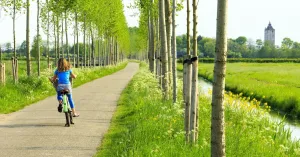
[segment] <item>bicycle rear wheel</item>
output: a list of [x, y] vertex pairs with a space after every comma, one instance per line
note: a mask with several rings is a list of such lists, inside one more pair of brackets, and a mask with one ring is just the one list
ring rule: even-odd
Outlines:
[[65, 112], [66, 122], [65, 127], [70, 127], [70, 121], [69, 112]]
[[70, 109], [69, 110], [68, 114], [69, 112], [70, 124], [74, 124], [72, 116], [72, 113]]

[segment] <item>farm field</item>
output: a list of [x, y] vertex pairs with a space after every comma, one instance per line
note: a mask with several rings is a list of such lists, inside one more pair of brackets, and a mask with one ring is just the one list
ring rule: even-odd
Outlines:
[[[285, 112], [291, 115], [299, 117], [300, 115], [300, 73], [300, 64], [294, 63], [227, 63], [226, 82], [226, 89], [234, 93], [241, 94], [246, 97], [254, 98], [259, 100], [262, 102], [267, 102], [273, 109], [277, 109]], [[213, 77], [213, 63], [199, 63], [199, 76], [212, 81]], [[182, 65], [179, 65], [177, 69], [182, 70]]]

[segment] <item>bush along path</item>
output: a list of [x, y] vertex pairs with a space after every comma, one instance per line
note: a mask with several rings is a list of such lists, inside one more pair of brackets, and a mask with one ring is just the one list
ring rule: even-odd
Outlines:
[[[34, 77], [21, 76], [19, 79], [19, 83], [15, 84], [11, 81], [4, 86], [0, 85], [0, 113], [10, 113], [21, 109], [28, 105], [43, 99], [47, 97], [55, 94], [55, 91], [47, 78], [53, 75], [53, 71], [49, 74], [49, 70], [45, 70], [40, 78]], [[98, 78], [111, 74], [124, 68], [127, 64], [127, 61], [114, 66], [99, 67], [88, 69], [73, 69], [74, 73], [77, 74], [77, 78], [74, 81], [74, 87], [76, 87], [83, 84]]]
[[[89, 157], [95, 155], [97, 147], [100, 143], [103, 135], [108, 129], [112, 115], [115, 109], [120, 95], [122, 91], [126, 86], [129, 81], [138, 70], [139, 66], [137, 63], [128, 63], [128, 65], [122, 70], [110, 75], [95, 80], [73, 89], [73, 97], [77, 111], [80, 113], [80, 117], [74, 119], [75, 125], [68, 127], [64, 127], [65, 121], [64, 114], [57, 112], [57, 103], [56, 96], [52, 96], [26, 107], [20, 111], [9, 114], [4, 118], [0, 118], [0, 152], [1, 156], [55, 156], [72, 156]], [[86, 73], [84, 79], [79, 76], [77, 82], [86, 82], [94, 77], [94, 75], [102, 75], [100, 70], [95, 74], [90, 73], [84, 70]], [[75, 80], [75, 86], [79, 86], [78, 85]]]

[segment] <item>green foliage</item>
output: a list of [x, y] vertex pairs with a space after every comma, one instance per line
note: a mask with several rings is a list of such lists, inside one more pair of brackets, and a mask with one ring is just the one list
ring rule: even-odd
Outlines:
[[3, 7], [5, 12], [6, 12], [11, 16], [13, 16], [14, 6], [16, 10], [16, 13], [20, 13], [22, 11], [22, 7], [25, 5], [23, 1], [24, 0], [15, 0], [15, 7], [14, 4], [14, 0], [1, 0], [0, 2], [0, 6], [2, 6]]
[[[243, 36], [241, 36], [235, 39], [228, 39], [228, 52], [227, 57], [230, 58], [300, 58], [300, 45], [298, 42], [294, 42], [289, 38], [285, 38], [283, 39], [281, 48], [276, 47], [269, 42], [264, 42], [260, 39], [256, 39], [256, 44], [253, 43], [255, 42]], [[215, 56], [215, 39], [206, 37], [198, 36], [197, 40], [198, 44], [198, 50], [201, 52], [199, 57], [203, 57], [212, 58]], [[186, 53], [186, 35], [176, 36], [177, 46], [177, 53], [179, 58], [184, 56]]]
[[[149, 73], [143, 63], [142, 68], [129, 84], [123, 92], [118, 102], [118, 107], [116, 112], [113, 117], [112, 123], [107, 134], [105, 135], [98, 152], [95, 156], [182, 156], [186, 157], [205, 156], [210, 156], [210, 146], [211, 102], [206, 98], [200, 96], [199, 103], [199, 117], [199, 139], [196, 145], [189, 145], [185, 143], [184, 120], [184, 115], [183, 104], [179, 103], [173, 104], [169, 101], [163, 101], [161, 92], [157, 85], [158, 83], [154, 75]], [[226, 156], [261, 156], [268, 157], [299, 156], [299, 143], [293, 142], [290, 138], [290, 132], [284, 129], [282, 123], [275, 123], [270, 121], [265, 110], [255, 110], [257, 102], [253, 101], [250, 106], [242, 99], [239, 106], [234, 100], [239, 96], [226, 95], [226, 105], [225, 109], [226, 119]], [[180, 80], [178, 89], [182, 92], [182, 85]], [[177, 99], [181, 102], [182, 98]]]
[[[35, 36], [34, 39], [32, 46], [31, 52], [31, 56], [37, 59], [38, 57], [38, 48], [40, 49], [40, 52], [43, 52], [44, 48], [42, 44], [40, 43], [42, 43], [42, 39], [41, 36], [37, 37], [39, 36]], [[37, 42], [38, 39], [39, 41], [39, 47], [38, 47]]]
[[[130, 45], [129, 41], [129, 34], [126, 21], [125, 14], [124, 16], [122, 1], [120, 0], [75, 0], [49, 0], [49, 4], [44, 6], [41, 13], [43, 19], [43, 23], [46, 23], [46, 18], [47, 18], [46, 14], [48, 11], [51, 12], [51, 16], [59, 17], [59, 20], [65, 16], [69, 17], [73, 22], [76, 13], [78, 16], [79, 26], [83, 26], [84, 19], [86, 19], [86, 26], [87, 26], [86, 30], [81, 30], [88, 32], [93, 31], [94, 38], [102, 39], [104, 38], [108, 39], [113, 36], [117, 41], [120, 51], [128, 53]], [[56, 20], [51, 22], [54, 24], [58, 24]]]
[[241, 45], [243, 45], [247, 43], [247, 38], [243, 36], [241, 36], [239, 37], [234, 41]]

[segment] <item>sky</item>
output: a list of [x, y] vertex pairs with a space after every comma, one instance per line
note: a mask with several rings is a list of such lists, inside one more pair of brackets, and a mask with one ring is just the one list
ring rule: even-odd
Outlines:
[[[264, 30], [270, 21], [275, 31], [275, 39], [276, 45], [280, 45], [283, 38], [288, 37], [295, 41], [300, 42], [300, 0], [233, 0], [229, 0], [228, 9], [228, 38], [236, 38], [240, 36], [244, 36], [254, 41], [257, 39], [264, 39]], [[217, 0], [199, 0], [197, 15], [198, 13], [198, 27], [197, 25], [198, 35], [215, 38], [216, 34], [216, 24]], [[0, 19], [0, 43], [12, 42], [13, 37], [12, 34], [12, 18], [4, 13], [2, 8]], [[138, 26], [138, 11], [130, 9], [127, 6], [135, 0], [123, 0], [124, 8], [124, 12], [127, 19], [128, 26]], [[26, 16], [18, 14], [16, 24], [17, 43], [19, 44], [25, 40], [26, 30]], [[185, 34], [186, 32], [186, 7], [181, 11], [177, 12], [176, 20], [177, 24], [176, 30], [178, 35]], [[30, 16], [30, 37], [32, 40], [36, 33], [36, 4], [32, 2]], [[185, 0], [184, 5], [185, 7], [186, 1]], [[46, 40], [46, 37], [42, 38]], [[72, 39], [70, 34], [70, 39]]]

